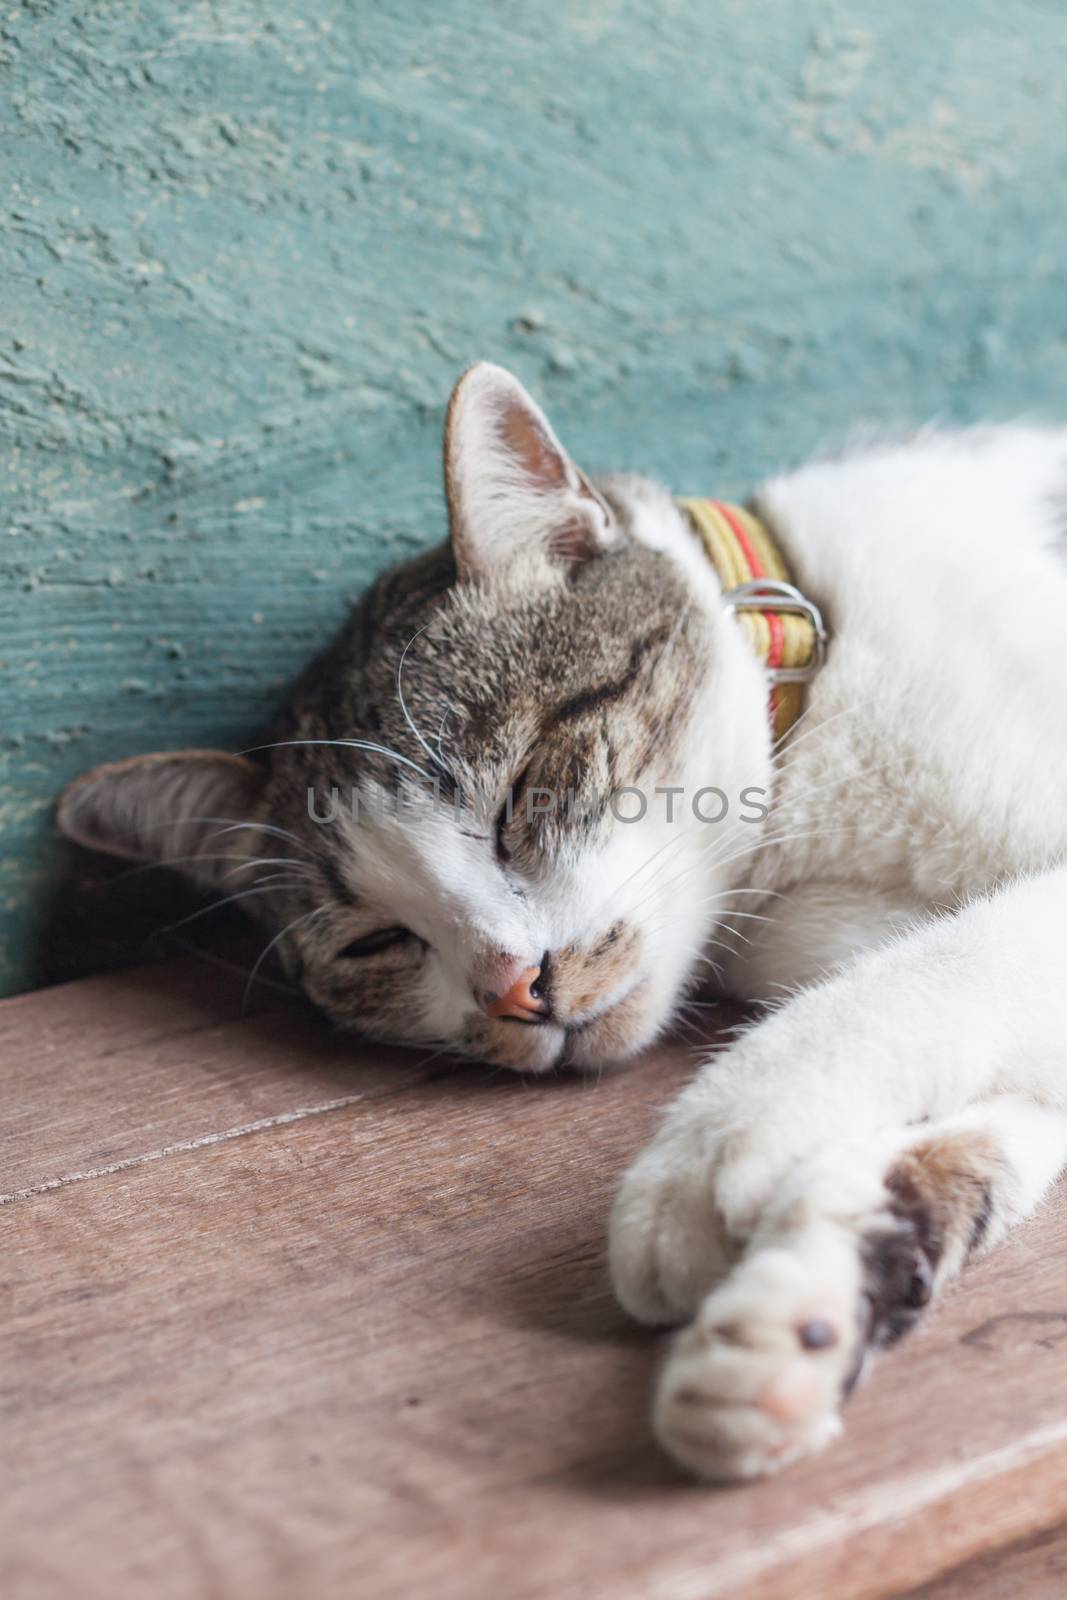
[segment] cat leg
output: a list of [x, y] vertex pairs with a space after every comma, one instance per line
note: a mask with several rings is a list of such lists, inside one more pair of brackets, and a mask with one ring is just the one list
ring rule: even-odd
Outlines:
[[1033, 1208], [1067, 1160], [1067, 1116], [1013, 1096], [991, 1099], [939, 1124], [831, 1148], [797, 1165], [749, 1239], [742, 1257], [722, 1285], [704, 1299], [694, 1320], [676, 1337], [657, 1384], [654, 1430], [669, 1453], [703, 1478], [725, 1480], [764, 1475], [822, 1447], [840, 1432], [840, 1408], [876, 1353], [909, 1330], [930, 1300], [975, 1254], [988, 1248]]
[[1057, 868], [975, 900], [955, 914], [936, 917], [857, 957], [832, 977], [800, 992], [711, 1059], [671, 1108], [659, 1133], [626, 1174], [613, 1210], [610, 1245], [612, 1277], [620, 1300], [640, 1320], [671, 1323], [690, 1320], [707, 1291], [738, 1258], [795, 1163], [833, 1142], [890, 1134], [925, 1120], [939, 1120], [994, 1094], [1017, 1093], [1067, 1111], [1067, 1079], [1062, 1064], [1067, 1025], [1067, 985], [1063, 981], [1067, 893], [1067, 868]]

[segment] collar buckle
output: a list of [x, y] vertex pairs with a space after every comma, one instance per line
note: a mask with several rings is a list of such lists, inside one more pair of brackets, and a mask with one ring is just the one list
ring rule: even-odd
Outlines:
[[828, 635], [819, 608], [791, 583], [773, 579], [760, 578], [744, 582], [724, 594], [724, 607], [727, 612], [775, 610], [804, 617], [812, 627], [813, 645], [811, 658], [805, 666], [769, 669], [768, 676], [773, 684], [810, 684], [824, 663], [828, 641]]

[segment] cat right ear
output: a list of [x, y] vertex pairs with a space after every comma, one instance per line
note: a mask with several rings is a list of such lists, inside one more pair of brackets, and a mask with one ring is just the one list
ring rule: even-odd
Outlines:
[[479, 363], [461, 377], [452, 395], [445, 424], [445, 481], [454, 554], [460, 579], [520, 581], [574, 569], [610, 547], [619, 535], [611, 510], [563, 448], [542, 411], [511, 372], [489, 363]]
[[126, 859], [176, 866], [205, 885], [217, 881], [242, 852], [247, 823], [254, 823], [266, 780], [265, 770], [244, 757], [213, 750], [195, 750], [145, 755], [96, 767], [70, 784], [58, 800], [57, 819], [62, 834], [80, 845]]

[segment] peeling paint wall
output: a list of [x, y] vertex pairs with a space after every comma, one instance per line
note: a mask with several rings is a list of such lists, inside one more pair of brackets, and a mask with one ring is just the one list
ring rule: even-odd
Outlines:
[[1067, 412], [1067, 19], [1059, 0], [830, 0], [448, 0], [315, 0], [118, 0], [104, 4], [0, 4], [0, 127], [4, 309], [0, 324], [0, 677], [0, 986], [8, 992], [41, 979], [41, 945], [63, 859], [52, 836], [49, 805], [62, 782], [91, 763], [156, 746], [240, 742], [375, 568], [443, 532], [437, 456], [443, 403], [458, 368], [479, 355], [510, 363], [537, 389], [586, 465], [643, 468], [688, 491], [742, 491], [758, 473], [865, 424]]

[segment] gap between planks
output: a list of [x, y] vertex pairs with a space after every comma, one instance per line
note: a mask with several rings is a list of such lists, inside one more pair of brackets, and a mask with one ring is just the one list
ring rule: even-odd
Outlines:
[[235, 1126], [174, 1142], [153, 1150], [81, 1171], [65, 1174], [4, 1194], [0, 1194], [0, 1206], [5, 1206], [79, 1183], [128, 1171], [146, 1164], [253, 1135], [320, 1115], [326, 1115], [377, 1097], [370, 1090], [341, 1097], [322, 1104], [302, 1107]]

